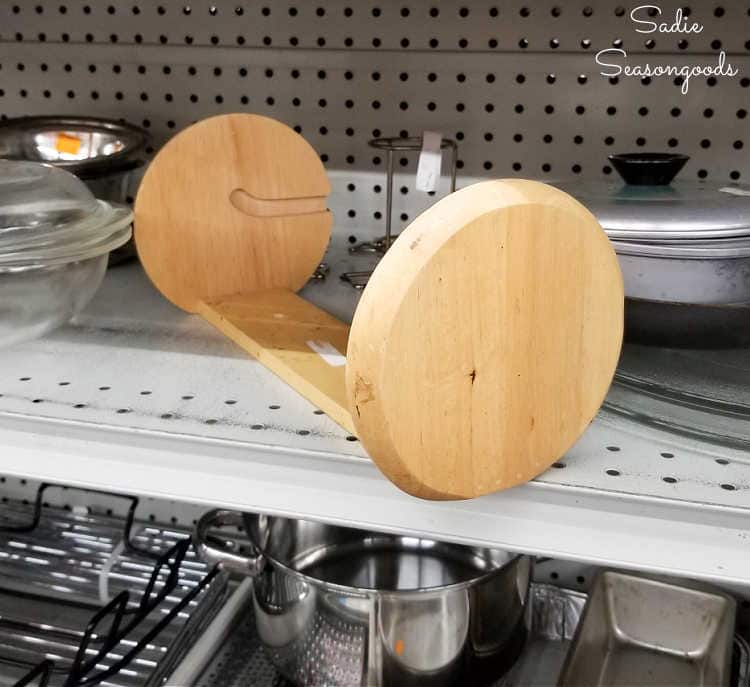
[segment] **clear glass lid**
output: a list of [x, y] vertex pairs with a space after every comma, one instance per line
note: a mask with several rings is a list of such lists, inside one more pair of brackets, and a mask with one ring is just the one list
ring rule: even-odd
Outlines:
[[93, 256], [88, 254], [78, 258], [77, 253], [88, 253], [93, 246], [111, 245], [109, 238], [120, 234], [132, 221], [132, 211], [128, 208], [97, 200], [82, 181], [69, 172], [42, 163], [0, 160], [0, 265], [20, 261], [27, 263], [65, 256], [74, 259]]

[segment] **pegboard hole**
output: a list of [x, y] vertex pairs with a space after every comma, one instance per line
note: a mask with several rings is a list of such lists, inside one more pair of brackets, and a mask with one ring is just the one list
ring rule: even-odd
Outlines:
[[728, 465], [730, 462], [729, 460], [721, 458], [718, 458], [714, 461], [718, 464], [724, 466]]
[[615, 469], [614, 469], [606, 469], [606, 474], [614, 477], [622, 475], [620, 471]]
[[666, 483], [671, 484], [676, 484], [678, 480], [675, 478], [671, 476], [666, 476], [661, 479]]
[[728, 491], [732, 491], [736, 490], [736, 486], [732, 484], [726, 483], [721, 483], [721, 488]]

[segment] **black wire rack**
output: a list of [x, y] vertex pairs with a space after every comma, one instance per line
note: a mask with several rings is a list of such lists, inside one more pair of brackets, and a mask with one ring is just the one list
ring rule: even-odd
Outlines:
[[[167, 609], [163, 603], [176, 589], [180, 581], [181, 568], [191, 544], [189, 536], [179, 540], [167, 550], [160, 554], [139, 547], [132, 542], [131, 533], [139, 498], [94, 490], [80, 490], [128, 500], [130, 504], [127, 511], [124, 528], [124, 546], [131, 551], [154, 561], [154, 566], [139, 599], [133, 599], [130, 591], [124, 589], [92, 615], [83, 633], [72, 663], [62, 669], [65, 677], [61, 677], [63, 687], [92, 687], [116, 675], [125, 668], [194, 600], [222, 573], [215, 566], [175, 604]], [[54, 674], [59, 677], [61, 668], [52, 659], [44, 658], [12, 687], [48, 687]], [[49, 488], [68, 488], [44, 482], [38, 489], [30, 522], [0, 525], [0, 532], [31, 533], [39, 524], [44, 506], [44, 495]], [[124, 640], [128, 640], [126, 649], [118, 659], [102, 667], [103, 660], [116, 648], [121, 652]], [[135, 640], [134, 631], [138, 628], [145, 629], [147, 619], [152, 620], [158, 610], [160, 618]]]

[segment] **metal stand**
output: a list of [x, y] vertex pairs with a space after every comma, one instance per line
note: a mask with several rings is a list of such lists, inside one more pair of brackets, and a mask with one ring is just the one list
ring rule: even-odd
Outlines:
[[[374, 240], [357, 244], [349, 249], [351, 254], [370, 253], [385, 254], [397, 236], [393, 237], [392, 228], [392, 216], [394, 169], [394, 152], [411, 152], [420, 151], [422, 147], [422, 136], [418, 137], [390, 137], [373, 139], [368, 142], [369, 146], [373, 148], [386, 151], [386, 228], [385, 235]], [[450, 149], [451, 153], [450, 171], [451, 175], [450, 193], [456, 190], [457, 161], [458, 149], [456, 142], [451, 139], [443, 138], [441, 142], [441, 150]], [[354, 288], [363, 289], [372, 271], [361, 271], [359, 272], [348, 272], [341, 275], [341, 279], [351, 284]]]
[[313, 274], [310, 278], [309, 282], [314, 283], [318, 282], [325, 281], [330, 271], [330, 267], [326, 262], [321, 262], [318, 266]]

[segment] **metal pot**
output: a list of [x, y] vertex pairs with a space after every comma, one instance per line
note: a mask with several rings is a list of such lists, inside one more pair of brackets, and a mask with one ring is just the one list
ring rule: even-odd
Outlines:
[[626, 294], [630, 298], [652, 301], [701, 305], [735, 305], [750, 302], [750, 237], [709, 241], [687, 241], [656, 245], [646, 242], [612, 241], [618, 256], [623, 274]]
[[[497, 680], [512, 666], [521, 651], [526, 635], [524, 619], [531, 573], [531, 559], [496, 550], [448, 544], [412, 537], [370, 532], [309, 521], [217, 510], [202, 516], [194, 536], [196, 548], [205, 559], [254, 577], [254, 604], [258, 632], [275, 666], [287, 679], [306, 687], [402, 686], [485, 685]], [[218, 525], [244, 527], [252, 546], [253, 554], [245, 557], [227, 544], [214, 544], [208, 530]]]
[[626, 340], [662, 345], [719, 347], [735, 345], [739, 340], [733, 323], [738, 322], [741, 329], [750, 329], [750, 322], [747, 318], [750, 306], [750, 188], [736, 184], [719, 187], [708, 182], [670, 181], [688, 159], [680, 154], [639, 154], [609, 156], [612, 163], [621, 172], [626, 183], [614, 181], [561, 182], [558, 186], [577, 198], [594, 214], [613, 243], [623, 274], [626, 300]]

